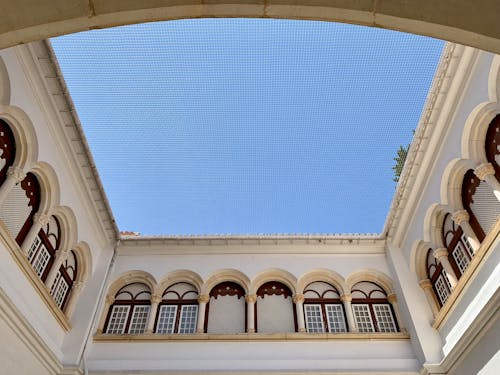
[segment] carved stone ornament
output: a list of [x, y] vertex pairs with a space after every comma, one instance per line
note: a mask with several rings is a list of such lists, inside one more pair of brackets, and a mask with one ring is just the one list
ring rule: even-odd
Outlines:
[[256, 302], [257, 296], [254, 294], [250, 295], [246, 295], [245, 297], [245, 301], [248, 303], [254, 303]]
[[448, 256], [448, 250], [445, 248], [437, 248], [439, 249], [435, 249], [433, 252], [434, 257], [439, 260], [443, 258], [447, 258]]
[[20, 167], [10, 166], [7, 171], [7, 176], [12, 176], [16, 182], [17, 183], [21, 182], [26, 176], [26, 174]]
[[211, 298], [207, 295], [199, 295], [198, 298], [198, 302], [201, 303], [208, 303], [210, 299]]
[[419, 282], [419, 286], [423, 289], [425, 290], [430, 289], [432, 289], [432, 282], [428, 279], [424, 279]]
[[305, 298], [303, 294], [295, 294], [292, 299], [293, 303], [297, 304], [298, 303], [303, 303]]
[[483, 163], [475, 168], [474, 173], [479, 179], [483, 181], [485, 180], [487, 176], [493, 175], [495, 174], [495, 170], [492, 164], [490, 163]]
[[469, 213], [465, 210], [460, 210], [453, 213], [452, 218], [452, 219], [456, 225], [461, 225], [462, 222], [468, 222], [470, 218]]
[[162, 296], [156, 295], [158, 294], [153, 294], [151, 297], [151, 303], [155, 303], [157, 304], [161, 302], [162, 300]]
[[40, 224], [41, 226], [45, 226], [48, 222], [49, 221], [49, 217], [47, 214], [41, 213], [36, 213], [34, 216], [34, 222]]
[[351, 294], [343, 294], [339, 297], [341, 297], [341, 301], [346, 302], [350, 302], [352, 301], [352, 297]]

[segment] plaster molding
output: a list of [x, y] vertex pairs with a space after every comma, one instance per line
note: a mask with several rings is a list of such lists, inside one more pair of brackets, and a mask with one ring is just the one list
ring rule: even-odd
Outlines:
[[15, 166], [10, 166], [7, 171], [7, 176], [12, 176], [16, 182], [16, 183], [20, 183], [26, 176], [26, 174], [22, 168]]
[[494, 166], [490, 163], [483, 163], [478, 166], [474, 169], [474, 173], [481, 181], [485, 180], [487, 176], [491, 176], [495, 174]]
[[452, 215], [452, 219], [456, 225], [461, 225], [462, 222], [469, 222], [470, 216], [468, 212], [464, 209], [463, 210], [459, 210], [454, 212]]

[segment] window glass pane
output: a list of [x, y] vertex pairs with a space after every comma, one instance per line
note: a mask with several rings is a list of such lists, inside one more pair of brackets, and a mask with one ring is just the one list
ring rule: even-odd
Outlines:
[[449, 289], [447, 283], [447, 278], [441, 274], [437, 279], [435, 283], [435, 287], [438, 295], [438, 297], [442, 305], [444, 305], [449, 296]]
[[42, 244], [36, 256], [33, 262], [33, 267], [36, 273], [39, 277], [43, 274], [48, 263], [50, 259], [50, 254], [46, 247]]
[[63, 277], [62, 278], [60, 273], [58, 273], [56, 281], [57, 283], [58, 284], [54, 283], [56, 286], [53, 291], [52, 294], [57, 305], [61, 308], [69, 288], [69, 286], [65, 279]]
[[328, 322], [329, 332], [345, 332], [347, 331], [346, 327], [344, 313], [342, 304], [328, 304], [325, 305], [327, 316]]
[[174, 329], [177, 310], [177, 305], [162, 305], [159, 310], [157, 324], [156, 329], [156, 333], [163, 334], [170, 334], [174, 333]]
[[194, 333], [196, 330], [197, 319], [198, 305], [185, 305], [181, 307], [181, 313], [178, 330], [178, 333], [184, 334], [185, 333]]
[[352, 306], [354, 315], [358, 328], [359, 332], [375, 332], [369, 308], [368, 304], [353, 304]]
[[378, 331], [381, 332], [397, 332], [396, 324], [395, 323], [390, 305], [386, 304], [373, 304], [374, 313], [377, 321]]
[[468, 255], [466, 254], [466, 250], [460, 241], [459, 241], [452, 252], [453, 259], [454, 259], [462, 275], [464, 272], [467, 268], [470, 262], [469, 259]]
[[461, 239], [465, 246], [465, 248], [471, 260], [474, 254], [472, 247], [469, 241], [465, 235], [466, 234], [462, 234]]
[[117, 305], [113, 307], [111, 315], [109, 319], [108, 325], [106, 333], [111, 334], [123, 334], [124, 332], [125, 326], [130, 308], [130, 306], [121, 306]]
[[41, 242], [40, 238], [37, 236], [35, 239], [28, 252], [28, 258], [31, 264], [32, 262], [33, 264], [33, 258]]
[[304, 309], [306, 324], [307, 332], [314, 333], [320, 333], [324, 332], [324, 328], [321, 309], [321, 305], [315, 304], [304, 304]]
[[148, 320], [149, 313], [150, 309], [150, 305], [141, 305], [137, 306], [134, 306], [132, 318], [128, 332], [128, 333], [133, 334], [141, 334], [145, 331]]

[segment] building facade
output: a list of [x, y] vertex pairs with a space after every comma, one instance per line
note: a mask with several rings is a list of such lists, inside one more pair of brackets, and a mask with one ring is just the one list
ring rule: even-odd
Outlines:
[[445, 47], [382, 234], [378, 236], [346, 235], [312, 236], [224, 236], [144, 237], [118, 231], [57, 62], [48, 42], [41, 41], [0, 50], [0, 322], [2, 363], [8, 374], [236, 373], [399, 374], [490, 374], [500, 362], [500, 325], [498, 318], [500, 272], [499, 261], [500, 167], [500, 56], [449, 42]]

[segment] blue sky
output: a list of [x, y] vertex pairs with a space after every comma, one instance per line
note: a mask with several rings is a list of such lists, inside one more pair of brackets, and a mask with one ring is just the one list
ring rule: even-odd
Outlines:
[[115, 217], [120, 230], [140, 231], [143, 235], [162, 234], [377, 233], [381, 232], [395, 189], [392, 167], [398, 146], [408, 144], [417, 125], [444, 43], [437, 40], [385, 30], [325, 22], [258, 19], [197, 19], [145, 24], [80, 33], [56, 38], [51, 41], [87, 137]]

